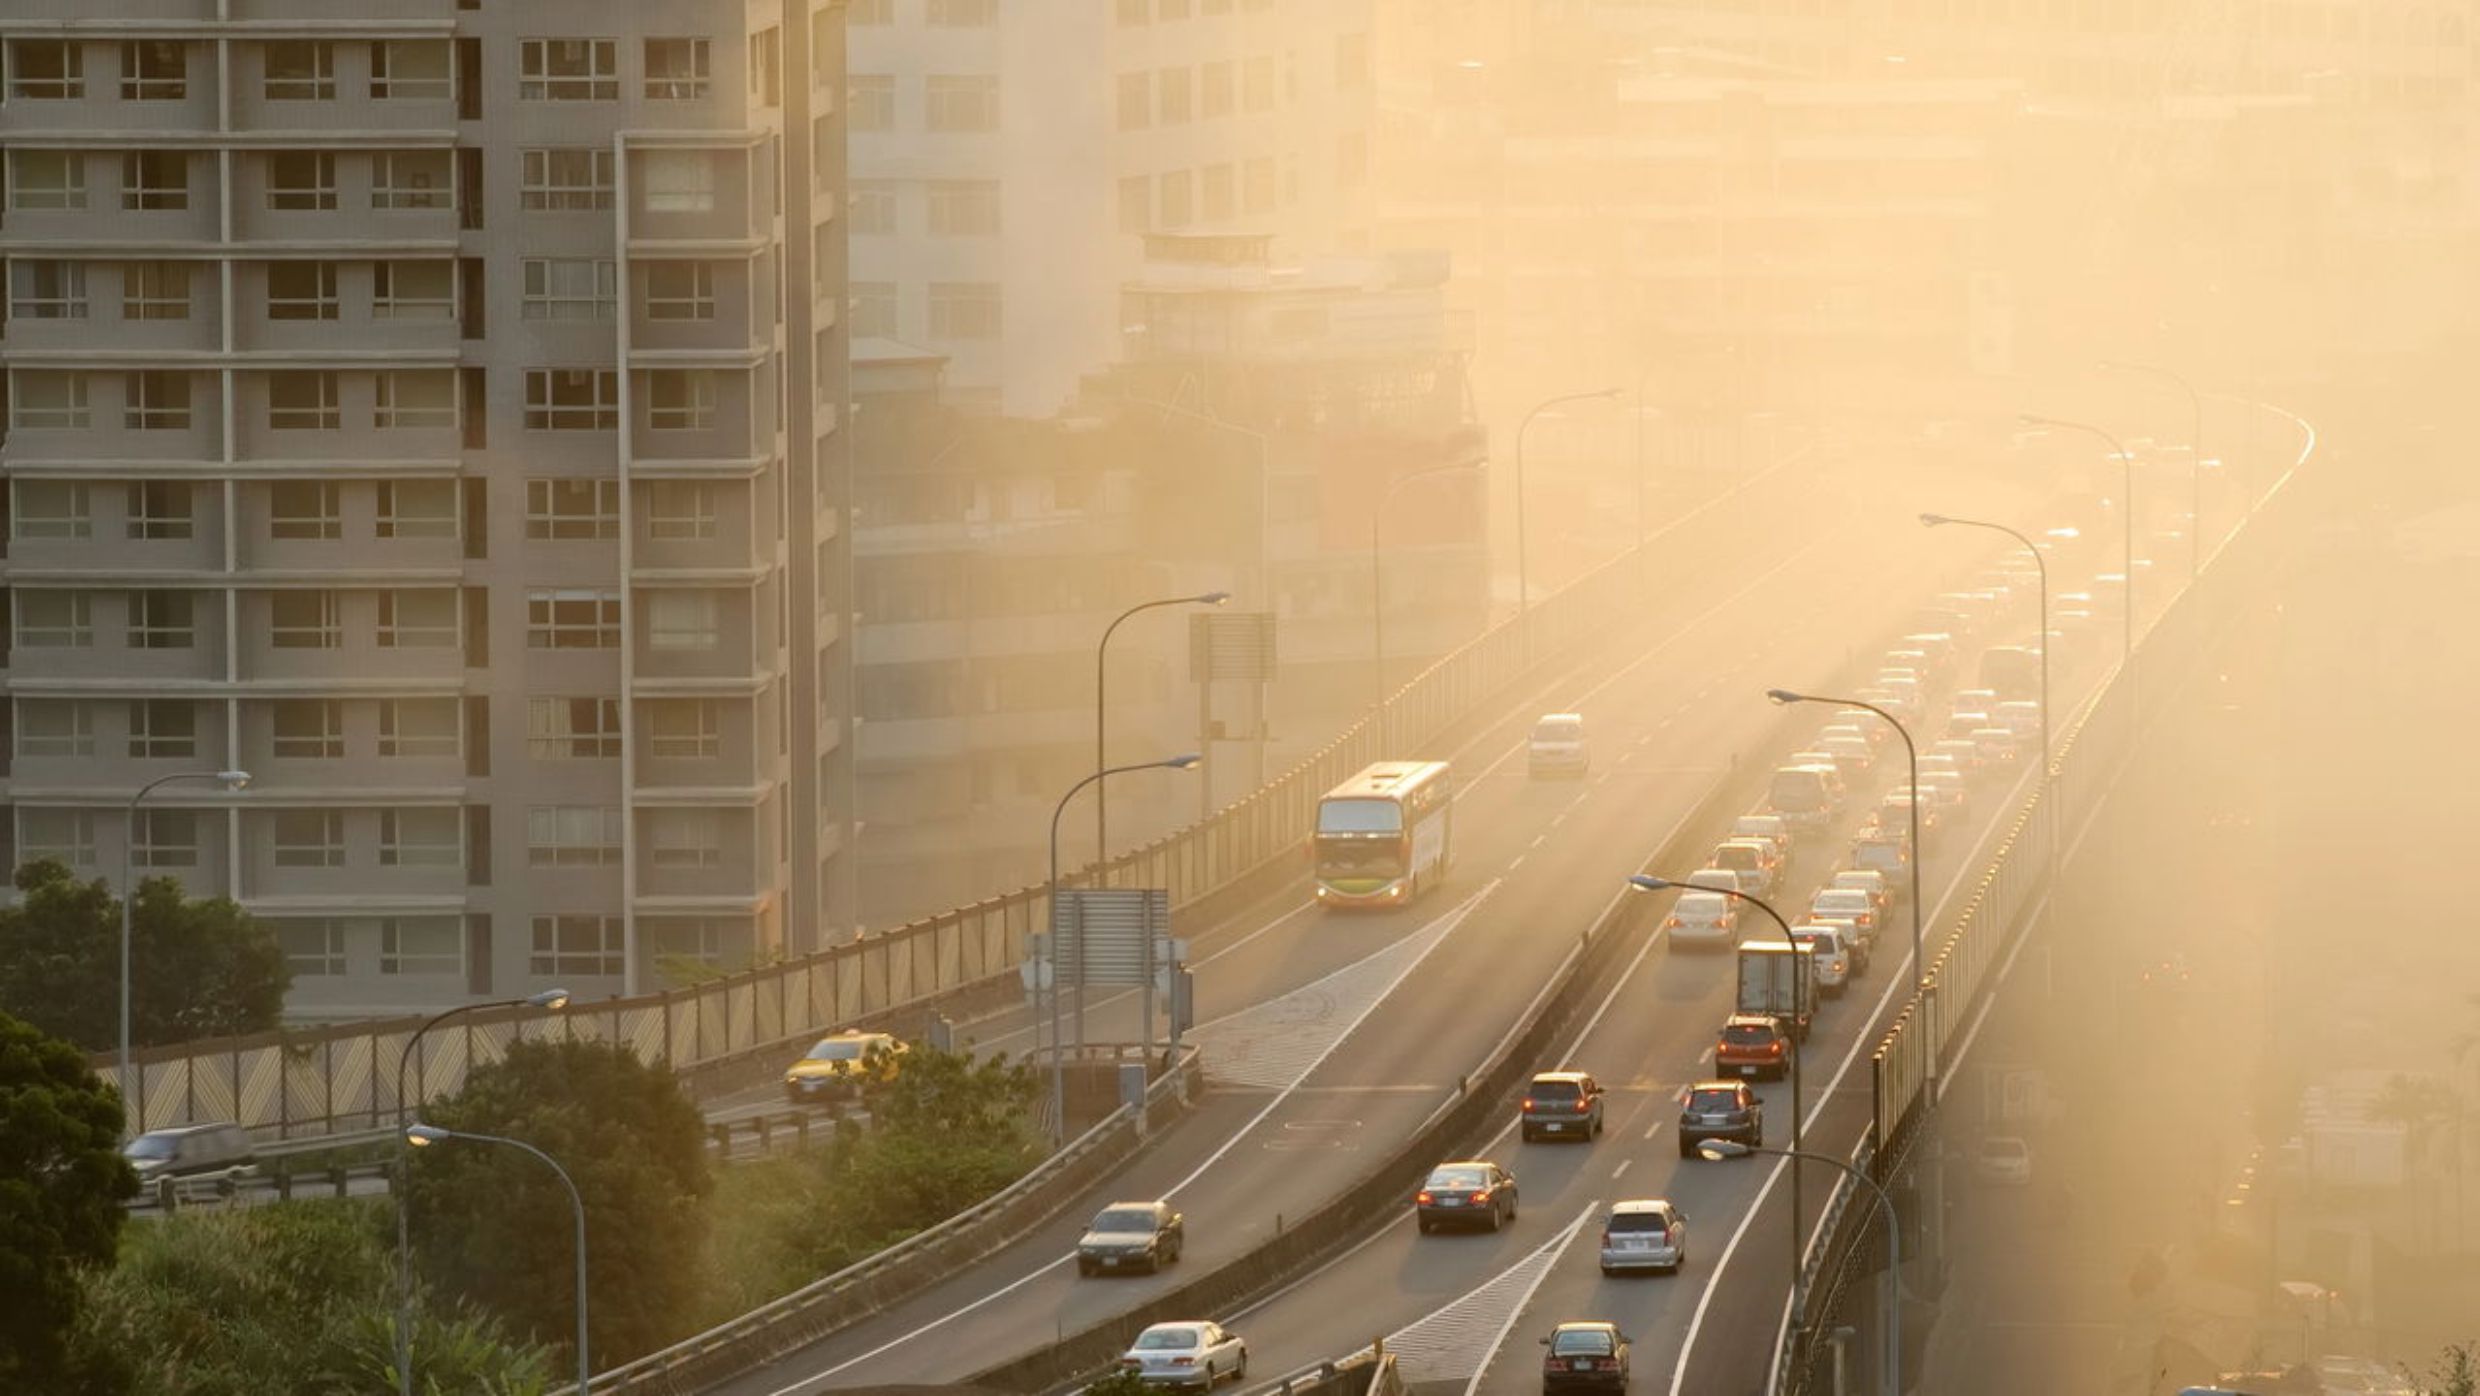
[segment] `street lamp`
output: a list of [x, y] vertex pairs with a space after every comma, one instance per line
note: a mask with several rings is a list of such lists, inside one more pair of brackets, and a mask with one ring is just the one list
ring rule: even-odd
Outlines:
[[[217, 783], [228, 794], [247, 787], [252, 776], [245, 770], [230, 769], [216, 772], [180, 772], [160, 776], [140, 787], [128, 802], [126, 810], [122, 890], [120, 914], [118, 1077], [125, 1110], [136, 1111], [138, 1102], [132, 1070], [132, 935], [134, 903], [136, 899], [135, 858], [139, 806], [146, 796], [162, 785], [180, 782]], [[142, 1111], [137, 1113], [136, 1123], [143, 1125]]]
[[1904, 723], [1878, 705], [1857, 699], [1807, 694], [1779, 688], [1767, 690], [1766, 696], [1780, 706], [1817, 702], [1867, 710], [1889, 723], [1905, 743], [1909, 765], [1909, 816], [1912, 943], [1912, 979], [1915, 996], [1920, 992], [1923, 978], [1922, 939], [1921, 865], [1925, 851], [1919, 836], [1919, 790], [1916, 743]]
[[2098, 437], [2110, 446], [2122, 464], [2124, 480], [2123, 499], [2121, 504], [2124, 554], [2124, 594], [2122, 598], [2122, 618], [2124, 662], [2133, 682], [2133, 620], [2136, 602], [2133, 549], [2134, 499], [2133, 457], [2113, 435], [2098, 426], [2022, 413], [2019, 418], [2024, 425], [2084, 432]]
[[1375, 700], [1373, 707], [1377, 728], [1379, 755], [1384, 757], [1387, 743], [1386, 722], [1388, 692], [1385, 679], [1385, 654], [1383, 634], [1384, 608], [1380, 529], [1387, 503], [1398, 489], [1420, 480], [1452, 473], [1469, 473], [1478, 468], [1469, 462], [1428, 467], [1400, 476], [1385, 486], [1372, 512], [1370, 526], [1370, 562], [1372, 582], [1372, 645]]
[[583, 1201], [569, 1173], [545, 1151], [523, 1141], [507, 1137], [447, 1129], [418, 1122], [405, 1127], [404, 1134], [408, 1147], [426, 1147], [449, 1139], [501, 1145], [524, 1151], [552, 1169], [568, 1192], [573, 1209], [575, 1229], [575, 1351], [578, 1393], [582, 1396], [589, 1388], [591, 1373], [588, 1345], [588, 1280], [586, 1218]]
[[1529, 561], [1526, 519], [1525, 456], [1525, 437], [1535, 419], [1553, 407], [1572, 402], [1614, 398], [1621, 395], [1621, 389], [1609, 388], [1554, 396], [1537, 404], [1520, 420], [1516, 449], [1516, 535], [1519, 577], [1518, 619], [1525, 626], [1526, 654], [1530, 654], [1529, 601]]
[[2104, 360], [2097, 366], [2105, 370], [2153, 375], [2168, 381], [2186, 393], [2191, 405], [2191, 579], [2200, 572], [2203, 526], [2201, 514], [2204, 412], [2204, 397], [2193, 383], [2182, 374], [2163, 366]]
[[2051, 773], [2050, 700], [2049, 660], [2051, 641], [2046, 561], [2039, 547], [2028, 536], [2014, 528], [2000, 523], [1923, 512], [1918, 518], [1925, 527], [1952, 525], [1996, 531], [2014, 539], [2030, 553], [2036, 565], [2039, 589], [2039, 604], [2042, 759], [2043, 784], [2045, 789]]
[[[1656, 892], [1666, 890], [1713, 891], [1756, 907], [1780, 929], [1785, 944], [1789, 947], [1795, 976], [1804, 963], [1801, 944], [1791, 931], [1789, 924], [1766, 900], [1733, 888], [1704, 886], [1648, 874], [1634, 874], [1627, 879], [1629, 887], [1640, 892]], [[1797, 1032], [1785, 1032], [1789, 1052], [1792, 1143], [1795, 1150], [1802, 1144], [1804, 1112], [1801, 1089], [1801, 1051]], [[1793, 1219], [1792, 1256], [1795, 1291], [1801, 1268], [1798, 1226], [1801, 1204], [1801, 1180], [1796, 1166], [1791, 1171], [1791, 1198]]]
[[[1051, 975], [1049, 1018], [1052, 1059], [1052, 1093], [1055, 1139], [1063, 1144], [1066, 1138], [1064, 1067], [1061, 1039], [1058, 932], [1061, 922], [1058, 911], [1059, 877], [1059, 826], [1066, 807], [1078, 792], [1111, 776], [1149, 769], [1191, 770], [1203, 762], [1202, 754], [1191, 753], [1160, 760], [1100, 769], [1082, 778], [1061, 797], [1050, 825], [1049, 873], [1046, 885], [1052, 935], [1049, 944]], [[1144, 950], [1144, 1029], [1147, 1052], [1151, 1049], [1153, 995], [1151, 937], [1149, 933]], [[1077, 1014], [1082, 1018], [1085, 986], [1085, 940], [1078, 935]]]
[[[397, 1290], [396, 1363], [400, 1396], [412, 1396], [411, 1339], [413, 1325], [411, 1264], [409, 1240], [409, 1162], [411, 1146], [424, 1142], [408, 1134], [396, 1160], [394, 1187], [397, 1219]], [[495, 1008], [534, 1007], [557, 1011], [571, 998], [566, 988], [552, 988], [520, 998], [458, 1005], [433, 1015], [417, 1028], [402, 1047], [396, 1076], [397, 1115], [401, 1124], [407, 1116], [406, 1072], [415, 1047], [430, 1029], [461, 1014]]]
[[[1698, 1153], [1710, 1160], [1757, 1155], [1777, 1156], [1795, 1161], [1794, 1176], [1798, 1159], [1833, 1165], [1868, 1190], [1885, 1217], [1888, 1252], [1886, 1274], [1885, 1327], [1881, 1390], [1888, 1396], [1897, 1396], [1901, 1391], [1901, 1355], [1902, 1331], [1898, 1266], [1901, 1255], [1899, 1221], [1893, 1201], [1880, 1184], [1846, 1162], [1829, 1155], [1751, 1146], [1733, 1140], [1711, 1139], [1698, 1144]], [[1795, 1245], [1799, 1218], [1794, 1210]], [[1794, 1285], [1799, 1281], [1795, 1270]]]
[[[1107, 765], [1105, 728], [1107, 680], [1105, 661], [1108, 643], [1121, 623], [1138, 614], [1153, 609], [1187, 605], [1222, 606], [1231, 598], [1229, 591], [1216, 590], [1200, 594], [1159, 599], [1141, 603], [1122, 612], [1106, 626], [1096, 649], [1095, 757], [1093, 769], [1100, 770]], [[1102, 865], [1108, 860], [1107, 824], [1107, 791], [1097, 789], [1096, 830], [1096, 885], [1101, 885]], [[1081, 1010], [1077, 1027], [1079, 1044], [1084, 1040]]]

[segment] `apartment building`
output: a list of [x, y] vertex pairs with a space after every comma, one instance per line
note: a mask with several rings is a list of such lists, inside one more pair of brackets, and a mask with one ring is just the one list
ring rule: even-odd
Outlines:
[[1141, 258], [1139, 235], [1160, 229], [1276, 233], [1289, 253], [1307, 254], [1362, 247], [1372, 90], [1369, 78], [1369, 0], [1080, 0], [1066, 4], [1019, 4], [990, 0], [852, 0], [849, 94], [852, 176], [853, 332], [921, 345], [944, 357], [946, 392], [958, 405], [1047, 417], [1071, 400], [1080, 376], [1109, 362], [1117, 348], [1116, 291]]
[[[297, 978], [288, 1013], [303, 1018], [401, 1012], [561, 983], [583, 998], [658, 987], [672, 958], [726, 967], [831, 940], [851, 925], [851, 804], [842, 251], [841, 6], [831, 0], [486, 3], [482, 0], [18, 0], [0, 14], [0, 250], [7, 283], [0, 476], [6, 477], [3, 817], [10, 859], [53, 856], [117, 882], [124, 864], [238, 901], [277, 928]], [[229, 767], [251, 773], [246, 791], [175, 781], [150, 793], [127, 845], [121, 811], [147, 781]]]

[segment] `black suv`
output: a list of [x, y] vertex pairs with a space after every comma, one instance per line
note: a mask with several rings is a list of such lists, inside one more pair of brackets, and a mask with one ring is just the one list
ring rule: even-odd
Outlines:
[[1572, 1137], [1589, 1140], [1602, 1134], [1604, 1123], [1604, 1092], [1587, 1072], [1562, 1071], [1537, 1074], [1528, 1085], [1521, 1107], [1520, 1126], [1522, 1139], [1527, 1142], [1546, 1136]]
[[1729, 1139], [1755, 1147], [1763, 1145], [1763, 1105], [1751, 1085], [1743, 1081], [1717, 1080], [1695, 1083], [1683, 1105], [1679, 1125], [1679, 1153], [1682, 1158], [1695, 1157], [1697, 1145], [1709, 1139]]

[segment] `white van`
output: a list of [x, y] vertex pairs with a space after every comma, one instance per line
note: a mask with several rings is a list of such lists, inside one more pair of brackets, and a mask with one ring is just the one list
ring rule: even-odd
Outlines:
[[1538, 718], [1528, 741], [1528, 770], [1531, 775], [1566, 774], [1582, 775], [1588, 770], [1590, 755], [1582, 717], [1575, 713], [1551, 713]]

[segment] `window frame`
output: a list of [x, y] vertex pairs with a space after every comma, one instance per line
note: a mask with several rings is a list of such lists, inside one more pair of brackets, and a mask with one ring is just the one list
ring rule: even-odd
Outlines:
[[[340, 317], [340, 263], [323, 259], [284, 259], [267, 262], [265, 277], [264, 317], [271, 322], [334, 321]], [[278, 292], [279, 273], [288, 280], [306, 272], [310, 285], [306, 288], [288, 285]]]
[[130, 431], [189, 430], [194, 420], [195, 376], [181, 369], [140, 369], [127, 372], [123, 375], [124, 393], [123, 428]]
[[[453, 369], [384, 369], [375, 374], [373, 424], [375, 430], [413, 430], [455, 428], [459, 422], [458, 386]], [[409, 405], [396, 401], [406, 386], [445, 387], [445, 400]]]
[[266, 526], [270, 541], [333, 541], [342, 539], [342, 482], [328, 479], [278, 479], [268, 484]]
[[[282, 760], [339, 760], [347, 754], [342, 699], [284, 698], [270, 701], [269, 720], [270, 756]], [[287, 717], [315, 716], [317, 720], [309, 730], [285, 731]]]
[[[139, 480], [127, 482], [124, 516], [124, 532], [128, 541], [169, 541], [194, 539], [196, 526], [195, 490], [190, 480]], [[177, 498], [182, 503], [182, 512], [175, 514], [154, 512], [158, 490], [166, 492], [160, 497], [167, 502]]]
[[[123, 263], [122, 319], [141, 321], [185, 321], [190, 319], [195, 297], [191, 262], [168, 259], [148, 259]], [[178, 296], [172, 294], [172, 281], [178, 280]]]
[[452, 157], [441, 163], [448, 151], [432, 149], [413, 150], [383, 150], [373, 154], [370, 207], [379, 211], [454, 211], [456, 206], [455, 172]]
[[[81, 38], [11, 37], [8, 41], [8, 100], [81, 100], [86, 96], [84, 67], [85, 43]], [[25, 76], [24, 54], [39, 48], [57, 50], [57, 75], [31, 78]]]
[[[17, 699], [14, 717], [15, 755], [21, 758], [90, 758], [95, 755], [94, 714], [95, 704], [84, 699]], [[65, 718], [54, 730], [38, 730], [35, 714]]]
[[[528, 758], [543, 761], [611, 759], [622, 755], [623, 743], [619, 699], [589, 695], [530, 695], [528, 699]], [[575, 720], [582, 710], [590, 711], [596, 725], [590, 728], [579, 727]]]
[[930, 134], [982, 134], [999, 130], [1002, 100], [998, 77], [988, 74], [931, 74], [924, 78], [924, 131]]
[[[384, 867], [436, 867], [461, 868], [464, 860], [462, 811], [453, 806], [411, 805], [385, 808], [379, 812], [378, 865]], [[407, 828], [409, 816], [445, 816], [446, 839], [425, 841], [406, 837], [407, 833], [433, 831]]]
[[[620, 388], [617, 368], [537, 368], [525, 370], [525, 429], [533, 431], [616, 431], [620, 425]], [[581, 385], [588, 391], [584, 400], [561, 400], [563, 390], [573, 391]]]
[[[537, 913], [530, 918], [529, 974], [569, 979], [580, 976], [614, 977], [626, 974], [626, 919], [614, 913]], [[596, 943], [593, 949], [568, 949], [564, 932], [590, 932]]]
[[[606, 321], [615, 318], [618, 299], [617, 260], [605, 258], [530, 257], [522, 259], [521, 319], [529, 321]], [[591, 267], [592, 292], [582, 296], [564, 282], [576, 280], [575, 272]], [[586, 306], [584, 314], [567, 313], [565, 307]]]
[[[721, 704], [710, 697], [649, 699], [647, 741], [648, 755], [653, 759], [682, 760], [714, 759], [721, 756]], [[666, 714], [680, 714], [684, 708], [690, 720], [678, 730], [664, 732]]]
[[278, 868], [342, 868], [346, 862], [346, 838], [344, 810], [332, 807], [280, 807], [269, 811], [267, 851], [271, 865]]
[[603, 147], [527, 147], [520, 151], [520, 209], [527, 212], [580, 212], [609, 211], [614, 207], [616, 168], [614, 151]]
[[[82, 211], [88, 208], [88, 152], [81, 148], [40, 148], [16, 147], [5, 152], [9, 160], [6, 207], [17, 212]], [[57, 181], [31, 179], [26, 166], [38, 163], [48, 167], [45, 173], [57, 173]]]
[[[620, 481], [606, 477], [535, 477], [526, 479], [526, 538], [530, 541], [593, 541], [617, 539], [620, 527]], [[589, 507], [588, 513], [569, 506], [582, 502]], [[590, 486], [590, 497], [582, 490], [578, 486]]]
[[[455, 74], [454, 55], [451, 41], [444, 39], [379, 39], [371, 41], [368, 92], [372, 100], [448, 100], [454, 98]], [[395, 64], [389, 56], [393, 49], [434, 45], [441, 59], [437, 76], [401, 77], [389, 71]]]
[[[536, 588], [527, 592], [527, 649], [618, 649], [622, 641], [621, 597], [617, 591], [594, 588]], [[581, 607], [592, 607], [590, 618], [580, 612]]]
[[[373, 265], [371, 318], [389, 320], [452, 320], [457, 318], [458, 273], [456, 263], [446, 259], [403, 258], [374, 260]], [[400, 275], [410, 269], [444, 268], [447, 277], [444, 294], [433, 295], [413, 294], [400, 291], [397, 285]]]
[[202, 845], [195, 808], [158, 808], [137, 810], [136, 823], [139, 836], [129, 849], [129, 861], [135, 868], [189, 868], [197, 866]]
[[529, 867], [616, 867], [621, 864], [625, 832], [623, 812], [618, 805], [563, 804], [527, 806], [527, 861]]
[[713, 482], [704, 480], [653, 479], [646, 482], [647, 507], [645, 536], [651, 541], [702, 541], [715, 539], [719, 533], [718, 492]]
[[[276, 150], [269, 151], [265, 169], [264, 203], [270, 212], [334, 211], [338, 206], [335, 152], [328, 150]], [[307, 181], [288, 177], [306, 172]]]
[[[130, 759], [195, 759], [198, 735], [197, 704], [185, 699], [136, 698], [129, 701], [126, 711], [127, 721], [126, 746]], [[158, 718], [174, 712], [186, 714], [188, 731], [179, 733], [158, 731]]]
[[[382, 588], [378, 593], [378, 619], [374, 634], [374, 646], [383, 649], [444, 649], [461, 647], [460, 600], [456, 589], [438, 587]], [[444, 598], [445, 616], [406, 616], [408, 611], [419, 611], [431, 598]]]
[[[268, 634], [271, 648], [332, 650], [342, 648], [341, 596], [335, 589], [317, 588], [297, 590], [288, 589], [271, 592]], [[298, 620], [287, 623], [277, 613], [287, 601], [299, 602], [305, 599], [316, 601], [317, 614], [306, 622]]]
[[[377, 482], [374, 536], [381, 539], [456, 538], [461, 536], [460, 500], [457, 480], [443, 478], [417, 477], [384, 481]], [[435, 489], [441, 510], [427, 513], [408, 508], [409, 494], [415, 497]]]
[[141, 588], [125, 593], [127, 599], [124, 620], [124, 647], [133, 650], [185, 650], [197, 647], [197, 592], [176, 588]]
[[[267, 101], [333, 101], [337, 95], [335, 72], [335, 42], [331, 40], [307, 39], [268, 39], [261, 44], [261, 99]], [[275, 61], [280, 49], [306, 49], [310, 60], [307, 75], [276, 76]]]
[[39, 320], [84, 320], [89, 318], [88, 265], [84, 260], [69, 258], [11, 258], [9, 264], [7, 314], [10, 319]]
[[[377, 755], [391, 759], [426, 759], [462, 757], [464, 744], [462, 717], [455, 698], [387, 698], [378, 703]], [[446, 722], [415, 723], [408, 720], [417, 713], [434, 708], [446, 714]]]
[[[88, 481], [21, 477], [11, 481], [10, 536], [13, 540], [90, 540], [93, 536], [93, 485]], [[29, 503], [57, 490], [62, 509], [39, 511], [29, 508]]]
[[646, 370], [647, 426], [650, 431], [701, 431], [713, 429], [717, 425], [720, 393], [718, 371], [704, 368]]
[[[92, 593], [86, 590], [66, 588], [20, 588], [13, 591], [11, 611], [14, 645], [19, 648], [84, 649], [93, 648]], [[37, 599], [61, 598], [65, 606], [57, 622], [31, 623], [32, 603]]]
[[[647, 320], [664, 322], [711, 321], [716, 315], [714, 263], [701, 259], [662, 259], [645, 262], [647, 280], [643, 305]], [[658, 286], [658, 279], [684, 274], [685, 269], [686, 286]]]
[[[643, 95], [648, 101], [705, 100], [712, 91], [711, 40], [703, 36], [646, 36], [641, 45]], [[673, 71], [677, 58], [686, 58], [685, 71]]]
[[[122, 40], [119, 94], [122, 101], [180, 101], [188, 99], [187, 75], [189, 64], [188, 44], [181, 40], [153, 39]], [[159, 72], [150, 72], [150, 59], [161, 59], [170, 57], [175, 71], [168, 76]]]
[[[561, 37], [520, 37], [518, 41], [520, 101], [573, 102], [618, 100], [620, 82], [617, 38], [599, 36]], [[560, 71], [560, 63], [581, 63], [574, 71]]]
[[[380, 974], [385, 975], [447, 975], [461, 977], [466, 973], [464, 924], [454, 915], [380, 917]], [[434, 938], [444, 931], [448, 950], [442, 952], [435, 943], [425, 946], [408, 945], [414, 930]]]

